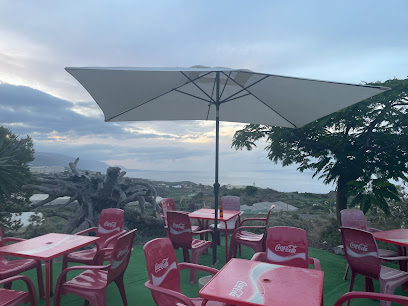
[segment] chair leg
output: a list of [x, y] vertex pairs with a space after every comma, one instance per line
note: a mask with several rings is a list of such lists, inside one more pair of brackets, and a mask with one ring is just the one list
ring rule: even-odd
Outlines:
[[[381, 278], [380, 280], [380, 293], [391, 294], [391, 296], [394, 292], [397, 286], [395, 284], [393, 285], [388, 285], [390, 284], [384, 281], [381, 281]], [[391, 302], [387, 301], [380, 301], [380, 306], [391, 306], [392, 304]]]
[[346, 267], [345, 272], [343, 279], [346, 280], [347, 280], [348, 273], [349, 269], [349, 267], [348, 263], [346, 263]]
[[[193, 248], [192, 253], [192, 258], [191, 263], [198, 264], [199, 264], [199, 260], [201, 255], [204, 251], [205, 250], [194, 250]], [[190, 284], [194, 284], [196, 282], [197, 270], [192, 270], [194, 269], [190, 270]]]
[[237, 249], [237, 244], [232, 238], [231, 240], [229, 252], [229, 256], [228, 260], [232, 259], [230, 258], [234, 258], [236, 257]]
[[85, 299], [84, 304], [84, 306], [89, 306], [89, 301]]
[[190, 262], [189, 254], [189, 250], [184, 248], [183, 247], [183, 252], [184, 262]]
[[[351, 272], [352, 274], [351, 273], [351, 278], [350, 282], [349, 291], [350, 292], [352, 291], [354, 284], [354, 282], [356, 275], [357, 274], [352, 271]], [[351, 305], [350, 304], [350, 299], [347, 303], [347, 306]]]
[[371, 278], [367, 277], [365, 277], [365, 288], [366, 292], [374, 292], [373, 284], [373, 280]]
[[56, 306], [60, 306], [61, 300], [61, 294], [59, 286], [57, 284], [56, 290], [55, 288], [54, 299], [53, 305]]
[[123, 274], [121, 275], [115, 279], [115, 282], [118, 287], [119, 291], [121, 295], [124, 306], [126, 306], [128, 305], [125, 290], [123, 276]]
[[45, 294], [44, 285], [42, 269], [41, 261], [39, 259], [37, 262], [37, 268], [36, 266], [37, 273], [38, 287], [40, 299], [45, 299]]

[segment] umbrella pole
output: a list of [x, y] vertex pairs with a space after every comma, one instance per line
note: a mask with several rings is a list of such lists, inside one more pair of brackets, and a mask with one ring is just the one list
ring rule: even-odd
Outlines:
[[219, 108], [220, 104], [219, 87], [219, 71], [216, 74], [216, 141], [215, 164], [215, 173], [214, 194], [214, 201], [215, 217], [214, 230], [213, 253], [213, 265], [215, 265], [217, 256], [216, 252], [217, 248], [218, 238], [218, 213], [219, 199], [218, 201], [219, 195], [219, 189], [220, 185], [218, 181], [219, 163]]

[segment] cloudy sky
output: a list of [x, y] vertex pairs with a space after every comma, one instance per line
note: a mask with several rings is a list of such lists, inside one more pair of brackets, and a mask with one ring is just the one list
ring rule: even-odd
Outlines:
[[[10, 127], [20, 135], [29, 134], [34, 140], [36, 150], [59, 153], [104, 161], [110, 164], [119, 164], [129, 168], [173, 170], [208, 170], [214, 168], [214, 122], [194, 122], [188, 121], [128, 123], [105, 123], [101, 112], [88, 94], [63, 68], [69, 66], [189, 67], [196, 65], [243, 68], [266, 73], [352, 83], [383, 81], [394, 77], [406, 78], [408, 74], [408, 20], [406, 16], [408, 5], [406, 0], [376, 1], [239, 1], [100, 1], [24, 1], [2, 0], [0, 4], [0, 123]], [[267, 159], [261, 142], [258, 149], [249, 152], [230, 149], [233, 132], [240, 128], [241, 124], [221, 123], [220, 170], [243, 169], [270, 169], [274, 167]]]

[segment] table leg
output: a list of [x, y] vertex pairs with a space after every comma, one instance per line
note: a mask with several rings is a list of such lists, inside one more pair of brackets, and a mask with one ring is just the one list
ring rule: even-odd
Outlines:
[[228, 251], [228, 232], [227, 223], [228, 222], [224, 221], [225, 227], [225, 241], [226, 257], [226, 263], [228, 260], [228, 254], [229, 256]]
[[50, 306], [50, 260], [46, 260], [45, 263], [45, 274], [46, 282], [45, 286], [46, 288], [45, 292], [46, 306]]
[[51, 258], [50, 263], [50, 269], [49, 267], [50, 273], [50, 297], [53, 297], [53, 262]]

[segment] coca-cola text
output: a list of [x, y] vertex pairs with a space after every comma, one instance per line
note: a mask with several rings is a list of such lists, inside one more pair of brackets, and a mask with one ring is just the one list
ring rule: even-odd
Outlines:
[[275, 247], [275, 251], [284, 252], [294, 254], [296, 253], [296, 249], [299, 247], [296, 245], [289, 245], [285, 246], [278, 244]]
[[352, 242], [350, 242], [350, 248], [351, 248], [362, 251], [367, 252], [368, 250], [367, 245], [363, 244], [359, 244]]
[[119, 251], [117, 256], [119, 260], [123, 255], [124, 255], [128, 253], [129, 249], [129, 246], [125, 246], [127, 247]]
[[229, 295], [233, 297], [240, 298], [242, 296], [243, 292], [243, 288], [248, 285], [247, 284], [247, 283], [240, 281], [238, 281], [236, 285], [233, 288], [229, 294]]
[[177, 224], [179, 223], [173, 223], [173, 228], [177, 229], [181, 229], [184, 230], [185, 228], [185, 224], [181, 223]]
[[117, 226], [117, 222], [115, 221], [105, 221], [104, 226], [105, 227], [111, 228], [115, 228]]
[[166, 258], [161, 261], [163, 262], [157, 263], [155, 265], [155, 273], [157, 273], [157, 272], [166, 268], [169, 266], [169, 258]]

